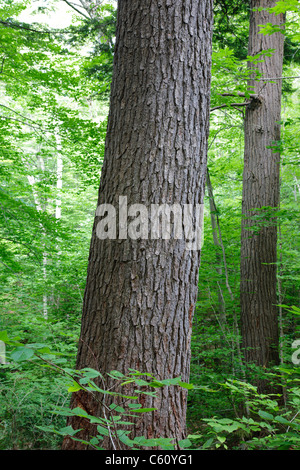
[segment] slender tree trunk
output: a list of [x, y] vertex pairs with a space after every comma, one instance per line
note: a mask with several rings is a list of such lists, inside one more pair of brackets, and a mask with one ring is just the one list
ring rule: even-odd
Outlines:
[[[262, 208], [278, 208], [280, 189], [279, 179], [280, 163], [280, 154], [269, 147], [280, 141], [281, 93], [281, 85], [284, 35], [279, 32], [271, 35], [259, 34], [260, 26], [267, 23], [283, 25], [284, 21], [283, 15], [273, 16], [266, 11], [251, 11], [249, 43], [249, 55], [253, 56], [271, 48], [275, 50], [271, 57], [265, 57], [263, 61], [255, 65], [251, 62], [249, 66], [253, 72], [249, 85], [253, 94], [257, 96], [246, 109], [245, 124], [245, 147], [243, 185], [241, 255], [241, 329], [244, 352], [246, 362], [265, 367], [279, 363], [279, 344], [276, 284], [277, 240], [277, 224], [276, 217], [266, 215], [271, 212]], [[251, 0], [251, 8], [272, 7], [277, 3], [273, 0]], [[254, 230], [258, 222], [251, 217], [265, 214], [264, 225]], [[276, 81], [263, 81], [264, 77], [276, 78]], [[261, 78], [257, 77], [256, 70], [262, 74]], [[262, 383], [258, 384], [261, 389], [266, 385]]]
[[[219, 228], [217, 212], [213, 193], [213, 189], [210, 178], [209, 170], [207, 169], [206, 185], [208, 193], [209, 199], [210, 208], [211, 220], [212, 231], [214, 244], [216, 248], [216, 269], [221, 279], [222, 273], [222, 259], [221, 252], [222, 248], [220, 240], [218, 234]], [[224, 297], [223, 292], [218, 281], [218, 289], [219, 287], [218, 296], [219, 309], [220, 321], [221, 325], [224, 329], [226, 322], [226, 310]]]
[[[119, 197], [126, 196], [129, 208], [133, 203], [143, 204], [148, 208], [152, 204], [203, 204], [205, 182], [209, 113], [212, 22], [212, 0], [147, 0], [143, 2], [120, 0], [119, 4], [114, 68], [105, 155], [100, 186], [98, 204], [108, 203], [118, 208]], [[98, 368], [103, 374], [114, 369], [127, 374], [129, 368], [152, 373], [159, 379], [181, 376], [184, 381], [189, 381], [190, 357], [190, 341], [194, 308], [197, 298], [200, 251], [188, 251], [181, 239], [133, 239], [126, 237], [115, 240], [100, 240], [96, 233], [98, 218], [96, 217], [92, 234], [77, 363], [77, 368], [89, 367]], [[136, 424], [134, 434], [147, 437], [168, 437], [179, 440], [185, 436], [186, 392], [181, 388], [168, 387], [160, 392], [157, 399], [144, 395], [142, 405], [158, 408], [156, 412], [144, 414]], [[74, 393], [71, 406], [82, 406], [92, 414], [101, 415], [101, 409], [90, 395]], [[86, 448], [66, 438], [63, 445], [64, 450]], [[84, 437], [95, 433], [85, 422]], [[83, 423], [73, 418], [70, 422], [75, 429]]]
[[[47, 274], [47, 269], [48, 255], [45, 249], [43, 253], [42, 266], [43, 277], [44, 283], [43, 304], [43, 315], [46, 320], [48, 317], [48, 297], [46, 292]], [[29, 183], [32, 188], [33, 197], [35, 205], [37, 211], [41, 212], [43, 210], [41, 202], [40, 202], [38, 194], [35, 187], [36, 181], [34, 176], [28, 174], [27, 178]], [[41, 171], [45, 171], [43, 159], [37, 154], [38, 162], [38, 167]], [[41, 229], [44, 239], [46, 238], [46, 233], [45, 229], [41, 224]], [[44, 243], [44, 249], [45, 247], [45, 241]]]
[[61, 154], [61, 143], [60, 138], [58, 132], [56, 135], [56, 188], [57, 192], [55, 206], [55, 216], [56, 220], [60, 220], [61, 218], [61, 200], [62, 194], [63, 172], [63, 162]]
[[[62, 148], [61, 143], [61, 138], [59, 134], [59, 128], [58, 126], [55, 133], [56, 149], [56, 187], [55, 210], [55, 219], [58, 224], [61, 218], [62, 209], [61, 204], [62, 206], [62, 199], [63, 177], [63, 160], [61, 152]], [[56, 229], [57, 235], [57, 247], [56, 245], [57, 253], [57, 267], [59, 267], [61, 255], [62, 253], [59, 246], [58, 228]], [[55, 294], [55, 289], [53, 289], [53, 300], [55, 303], [57, 308], [59, 308], [60, 302], [60, 296]]]
[[[218, 271], [221, 276], [222, 274], [222, 264], [224, 267], [224, 273], [226, 286], [232, 303], [231, 313], [233, 320], [233, 326], [236, 339], [232, 339], [232, 353], [233, 375], [236, 374], [234, 367], [235, 359], [234, 361], [235, 347], [236, 347], [237, 355], [237, 359], [240, 365], [240, 371], [244, 380], [246, 379], [245, 371], [240, 345], [240, 335], [238, 321], [234, 303], [234, 296], [229, 283], [229, 278], [224, 243], [223, 244], [221, 229], [218, 215], [217, 214], [217, 209], [214, 198], [213, 189], [208, 168], [207, 169], [207, 174], [206, 185], [210, 201], [211, 220], [213, 233], [213, 238], [215, 246], [221, 249], [222, 253], [222, 260], [220, 254], [218, 255], [217, 260]], [[219, 296], [221, 295], [221, 299], [219, 297], [220, 315], [222, 311], [222, 322], [220, 322], [222, 329], [222, 334], [225, 330], [227, 320], [226, 317], [226, 307], [223, 293], [219, 285]], [[234, 343], [235, 340], [236, 345]]]

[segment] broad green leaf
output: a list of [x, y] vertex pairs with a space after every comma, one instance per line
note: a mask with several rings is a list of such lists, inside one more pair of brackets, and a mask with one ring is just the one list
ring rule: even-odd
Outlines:
[[125, 377], [124, 374], [121, 373], [121, 372], [114, 370], [109, 373], [111, 374], [107, 374], [114, 378], [123, 378]]
[[99, 439], [95, 437], [94, 437], [90, 440], [90, 444], [94, 446], [95, 446], [99, 443]]
[[59, 431], [60, 433], [64, 435], [68, 435], [72, 436], [79, 432], [79, 430], [75, 430], [71, 427], [73, 426], [66, 426], [68, 427], [61, 428]]
[[9, 339], [6, 331], [0, 331], [0, 341], [4, 341], [2, 342], [7, 343], [9, 342]]
[[271, 414], [262, 410], [259, 410], [258, 415], [259, 413], [259, 416], [267, 420], [273, 420], [274, 418], [275, 417]]
[[30, 359], [33, 355], [34, 357], [34, 350], [26, 347], [18, 347], [14, 349], [10, 356], [13, 361], [18, 362], [24, 361]]
[[130, 439], [127, 435], [127, 432], [125, 431], [118, 430], [117, 432], [119, 440], [129, 447], [133, 447], [135, 443], [134, 441]]
[[73, 385], [68, 388], [68, 392], [71, 393], [76, 392], [83, 389], [77, 382], [74, 382]]
[[180, 381], [178, 384], [180, 386], [185, 389], [191, 390], [194, 389], [194, 385], [192, 384], [187, 383], [183, 382]]
[[137, 413], [151, 412], [156, 410], [156, 408], [142, 408], [138, 409], [132, 409], [129, 411]]
[[203, 445], [202, 448], [205, 449], [209, 448], [212, 444], [214, 440], [213, 438], [209, 438]]
[[81, 408], [80, 407], [76, 407], [71, 410], [71, 414], [74, 415], [81, 417], [87, 417], [89, 416], [87, 412]]
[[98, 425], [97, 428], [98, 433], [105, 436], [109, 436], [109, 431], [108, 429], [103, 427], [103, 426]]
[[124, 413], [125, 411], [126, 410], [122, 407], [116, 404], [111, 404], [109, 407], [110, 409], [119, 413]]
[[291, 425], [292, 423], [285, 418], [281, 416], [275, 416], [275, 421], [279, 422], [279, 423], [287, 425]]
[[45, 432], [49, 432], [65, 436], [70, 435], [68, 436], [73, 436], [80, 431], [81, 431], [81, 429], [75, 430], [71, 427], [73, 426], [68, 426], [57, 430], [52, 426], [35, 426], [39, 429]]
[[101, 424], [105, 424], [105, 425], [107, 424], [106, 420], [100, 417], [90, 416], [89, 417], [89, 421], [93, 424], [97, 424], [95, 423]]
[[82, 368], [80, 372], [84, 374], [84, 377], [86, 377], [90, 379], [93, 378], [100, 377], [98, 376], [102, 377], [102, 374], [98, 371], [94, 369], [88, 368], [84, 368], [83, 370]]
[[197, 435], [189, 434], [187, 437], [187, 439], [199, 439], [203, 437], [202, 435]]
[[157, 392], [153, 391], [154, 392], [147, 392], [139, 390], [134, 390], [135, 393], [149, 396], [154, 397], [158, 396], [157, 395]]
[[152, 384], [142, 379], [135, 379], [135, 381], [136, 385], [143, 386], [149, 386]]
[[188, 439], [184, 439], [178, 442], [179, 447], [184, 448], [188, 448], [192, 446], [192, 442], [187, 438]]

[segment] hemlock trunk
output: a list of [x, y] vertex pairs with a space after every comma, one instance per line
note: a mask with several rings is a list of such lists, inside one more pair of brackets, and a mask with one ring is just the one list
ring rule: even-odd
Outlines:
[[[270, 49], [274, 51], [271, 56], [262, 57], [263, 61], [256, 64], [250, 63], [249, 67], [254, 70], [249, 83], [250, 91], [254, 96], [246, 110], [245, 121], [245, 146], [243, 184], [241, 258], [241, 331], [246, 362], [265, 367], [279, 363], [277, 303], [276, 285], [277, 239], [277, 222], [274, 212], [279, 204], [280, 186], [279, 182], [280, 164], [280, 153], [275, 148], [280, 138], [282, 71], [284, 36], [281, 32], [270, 35], [259, 34], [260, 25], [270, 23], [283, 27], [284, 16], [271, 14], [266, 11], [251, 11], [248, 55], [253, 56]], [[251, 9], [260, 7], [269, 8], [274, 6], [276, 2], [268, 0], [251, 0]], [[265, 387], [261, 382], [260, 387]], [[260, 78], [256, 71], [260, 73]]]
[[[134, 204], [142, 204], [149, 208], [151, 204], [202, 204], [204, 195], [209, 117], [212, 26], [212, 0], [156, 0], [136, 1], [119, 0], [117, 32], [105, 155], [99, 191], [98, 205], [106, 203], [118, 207], [119, 197], [126, 196], [128, 207]], [[189, 381], [191, 331], [194, 308], [197, 299], [200, 252], [187, 250], [183, 241], [175, 238], [141, 239], [123, 238], [99, 240], [95, 231], [100, 218], [96, 216], [92, 234], [77, 363], [76, 368], [92, 367], [104, 374], [114, 369], [127, 374], [129, 368], [151, 373], [160, 380], [181, 376], [183, 381]], [[179, 440], [185, 437], [186, 391], [178, 387], [168, 387], [160, 392], [157, 399], [144, 395], [142, 406], [158, 408], [156, 412], [144, 414], [136, 423], [134, 435], [148, 437], [168, 437]], [[79, 406], [96, 416], [102, 415], [101, 406], [83, 391], [73, 394], [71, 406]], [[75, 428], [85, 426], [81, 436], [85, 438], [94, 434], [94, 428], [73, 417], [69, 423]], [[87, 447], [65, 438], [63, 449], [79, 449]]]

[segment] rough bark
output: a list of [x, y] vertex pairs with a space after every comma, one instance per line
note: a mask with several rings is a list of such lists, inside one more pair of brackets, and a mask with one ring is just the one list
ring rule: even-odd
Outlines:
[[[126, 196], [128, 206], [137, 203], [148, 207], [152, 204], [202, 204], [204, 194], [209, 114], [212, 22], [212, 0], [149, 0], [145, 1], [121, 0], [119, 4], [114, 68], [105, 155], [101, 178], [98, 205], [108, 203], [118, 208], [119, 196]], [[77, 363], [77, 368], [94, 367], [105, 373], [114, 369], [127, 374], [129, 368], [152, 373], [159, 379], [181, 376], [183, 381], [189, 381], [190, 357], [190, 341], [194, 307], [197, 298], [200, 251], [187, 251], [182, 240], [144, 239], [101, 240], [96, 236], [97, 216], [92, 234]], [[157, 399], [143, 396], [142, 405], [158, 408], [156, 412], [143, 415], [136, 424], [134, 435], [149, 437], [168, 437], [179, 440], [185, 436], [186, 390], [169, 386], [160, 392]], [[101, 408], [93, 398], [83, 393], [73, 394], [71, 406], [82, 406], [93, 414], [101, 415]], [[85, 428], [82, 436], [93, 435], [94, 429], [74, 419], [70, 421], [74, 428], [83, 424]], [[63, 449], [80, 449], [85, 447], [66, 438]]]
[[[252, 11], [250, 21], [249, 48], [248, 54], [252, 56], [269, 49], [275, 50], [271, 57], [265, 57], [263, 61], [255, 65], [251, 63], [249, 66], [253, 71], [249, 85], [251, 92], [255, 97], [247, 107], [245, 118], [245, 146], [243, 184], [241, 255], [241, 330], [246, 363], [252, 363], [265, 367], [279, 363], [277, 297], [276, 291], [277, 229], [276, 217], [263, 207], [278, 208], [280, 189], [279, 181], [280, 153], [271, 148], [280, 140], [281, 86], [283, 55], [284, 35], [279, 32], [271, 35], [259, 35], [260, 25], [270, 23], [284, 26], [284, 15], [272, 15], [265, 11]], [[251, 0], [251, 8], [272, 7], [277, 2], [269, 0]], [[264, 224], [256, 230], [258, 222], [253, 216], [265, 213]], [[274, 77], [276, 82], [264, 81], [264, 77]], [[260, 79], [256, 73], [257, 69], [261, 74]], [[264, 388], [265, 384], [259, 383], [260, 387]]]

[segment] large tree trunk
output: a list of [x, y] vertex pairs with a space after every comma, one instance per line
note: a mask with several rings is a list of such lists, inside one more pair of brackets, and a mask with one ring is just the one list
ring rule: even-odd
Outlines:
[[[203, 203], [205, 181], [209, 116], [212, 25], [212, 0], [160, 0], [132, 1], [119, 0], [114, 69], [105, 156], [100, 185], [98, 205], [105, 203], [118, 207], [119, 197], [126, 196], [128, 207], [134, 204], [142, 204], [149, 208], [151, 204], [190, 204], [194, 206]], [[182, 239], [133, 239], [120, 234], [124, 238], [100, 240], [95, 232], [100, 218], [96, 217], [92, 234], [77, 364], [78, 369], [89, 367], [97, 368], [103, 373], [115, 370], [125, 373], [131, 368], [150, 373], [161, 379], [181, 376], [183, 381], [188, 381], [190, 365], [190, 343], [193, 314], [198, 292], [198, 273], [200, 262], [200, 250], [192, 251], [187, 249]], [[160, 392], [157, 399], [143, 395], [143, 406], [158, 408], [156, 412], [143, 415], [135, 426], [134, 434], [147, 437], [168, 437], [179, 440], [185, 436], [186, 390], [168, 386]], [[73, 395], [72, 406], [82, 406], [94, 415], [101, 415], [101, 409], [91, 396], [78, 393]], [[63, 449], [83, 449], [80, 443], [65, 439]], [[86, 424], [82, 436], [93, 435], [94, 430]], [[74, 419], [70, 421], [74, 428], [83, 424]]]
[[[283, 25], [284, 21], [283, 15], [271, 15], [266, 11], [251, 11], [249, 45], [249, 55], [253, 56], [265, 50], [275, 49], [274, 53], [256, 65], [249, 65], [253, 72], [249, 84], [251, 92], [258, 97], [253, 98], [246, 110], [245, 123], [245, 147], [243, 184], [241, 258], [241, 331], [246, 362], [266, 367], [279, 363], [277, 303], [276, 284], [277, 238], [277, 224], [272, 210], [262, 209], [266, 207], [278, 209], [280, 189], [279, 183], [280, 153], [269, 147], [275, 145], [280, 139], [281, 96], [284, 35], [280, 32], [270, 35], [259, 34], [260, 26], [267, 23]], [[277, 3], [273, 0], [251, 0], [251, 8], [272, 7]], [[258, 227], [259, 221], [252, 216], [265, 214], [263, 226]], [[256, 74], [256, 69], [261, 73], [261, 79]], [[261, 391], [264, 387], [263, 382], [259, 384]]]

